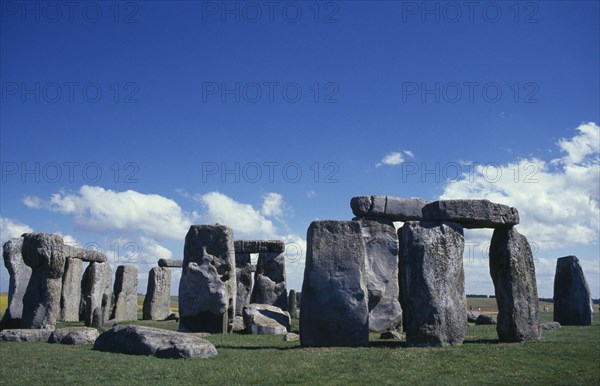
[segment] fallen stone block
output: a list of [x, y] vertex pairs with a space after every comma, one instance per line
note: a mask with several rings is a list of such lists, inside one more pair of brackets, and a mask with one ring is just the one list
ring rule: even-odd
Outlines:
[[271, 305], [259, 304], [251, 304], [243, 309], [243, 317], [247, 332], [251, 334], [260, 334], [283, 335], [287, 333], [291, 330], [291, 319], [289, 313]]
[[53, 331], [53, 329], [7, 329], [0, 331], [0, 341], [15, 342], [46, 342], [49, 338]]
[[93, 344], [99, 335], [99, 333], [97, 329], [89, 327], [70, 327], [68, 328], [63, 328], [54, 330], [48, 339], [48, 343], [57, 343], [69, 345], [78, 345]]

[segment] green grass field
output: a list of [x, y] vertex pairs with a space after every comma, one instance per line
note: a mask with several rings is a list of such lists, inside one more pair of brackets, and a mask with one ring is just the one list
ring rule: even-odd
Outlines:
[[[68, 346], [43, 343], [0, 342], [0, 384], [199, 384], [281, 384], [290, 383], [313, 384], [475, 384], [600, 384], [600, 315], [596, 312], [593, 326], [579, 327], [565, 326], [557, 330], [545, 331], [540, 342], [517, 344], [504, 344], [497, 341], [495, 326], [469, 326], [465, 343], [461, 346], [438, 348], [406, 348], [403, 341], [382, 341], [377, 334], [370, 334], [370, 348], [301, 348], [298, 342], [284, 342], [280, 336], [214, 335], [208, 338], [218, 348], [218, 357], [202, 360], [172, 360], [96, 352], [89, 346]], [[175, 322], [137, 321], [137, 324], [175, 330], [179, 324]], [[492, 308], [493, 299], [471, 299], [473, 307]], [[551, 321], [552, 313], [541, 313], [541, 321]], [[298, 325], [295, 319], [293, 328], [297, 333]]]

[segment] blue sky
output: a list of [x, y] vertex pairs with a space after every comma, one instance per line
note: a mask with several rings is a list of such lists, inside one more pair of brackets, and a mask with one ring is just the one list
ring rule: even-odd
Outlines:
[[[551, 297], [556, 258], [570, 254], [579, 255], [595, 298], [600, 296], [599, 228], [600, 8], [598, 1], [476, 2], [350, 1], [328, 2], [219, 2], [201, 1], [43, 2], [1, 1], [0, 36], [1, 115], [0, 120], [2, 242], [25, 231], [60, 232], [69, 241], [103, 248], [114, 267], [121, 263], [138, 263], [141, 293], [145, 291], [147, 273], [160, 257], [181, 258], [186, 230], [193, 223], [222, 223], [232, 227], [237, 238], [279, 238], [289, 243], [288, 288], [301, 288], [306, 229], [314, 219], [352, 219], [349, 201], [355, 195], [376, 194], [426, 198], [487, 198], [517, 207], [521, 213], [520, 230], [534, 246], [540, 296]], [[468, 293], [493, 293], [484, 251], [490, 232], [466, 231], [465, 264]], [[0, 273], [0, 290], [7, 290], [7, 272]]]

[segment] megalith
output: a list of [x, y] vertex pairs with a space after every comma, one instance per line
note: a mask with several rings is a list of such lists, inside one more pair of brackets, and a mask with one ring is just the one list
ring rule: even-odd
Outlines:
[[8, 306], [0, 323], [0, 330], [7, 329], [20, 328], [23, 309], [23, 298], [27, 288], [31, 275], [31, 268], [24, 263], [21, 251], [23, 243], [23, 237], [11, 239], [4, 243], [3, 248], [3, 257], [5, 266], [9, 274], [8, 299]]
[[237, 316], [243, 316], [243, 308], [250, 304], [250, 299], [252, 287], [252, 272], [255, 270], [251, 263], [251, 253], [235, 253], [236, 267], [237, 296], [235, 314]]
[[75, 322], [79, 321], [79, 310], [81, 298], [81, 286], [83, 261], [78, 258], [66, 258], [65, 269], [63, 275], [61, 298], [61, 309], [60, 320], [70, 322]]
[[53, 234], [35, 233], [25, 233], [23, 237], [22, 253], [23, 261], [33, 270], [23, 299], [22, 328], [37, 329], [43, 329], [54, 328], [60, 313], [60, 304], [65, 258], [63, 250], [63, 240], [61, 236]]
[[112, 295], [112, 270], [109, 264], [105, 262], [90, 262], [83, 275], [82, 284], [82, 296], [80, 310], [82, 319], [86, 326], [98, 328], [109, 320]]
[[300, 316], [300, 338], [302, 346], [367, 346], [369, 337], [367, 291], [364, 275], [365, 259], [365, 247], [360, 224], [355, 221], [315, 221], [310, 224], [307, 234], [307, 251], [302, 291], [302, 302]]
[[161, 267], [153, 267], [149, 272], [147, 289], [143, 305], [143, 320], [163, 320], [168, 317], [170, 313], [171, 291], [171, 272], [169, 268]]
[[536, 340], [540, 338], [541, 331], [538, 313], [538, 300], [534, 261], [531, 248], [525, 236], [521, 235], [514, 227], [499, 227], [494, 230], [490, 246], [489, 256], [490, 272], [494, 285], [498, 308], [497, 329], [499, 339], [504, 342], [516, 342]]
[[589, 287], [582, 269], [576, 256], [565, 256], [557, 259], [556, 271], [554, 281], [554, 309], [553, 320], [563, 325], [591, 325], [593, 317], [593, 304]]
[[254, 285], [252, 291], [250, 302], [252, 303], [272, 305], [285, 311], [288, 309], [288, 305], [285, 270], [285, 256], [283, 252], [263, 252], [259, 254], [256, 268]]
[[400, 283], [402, 291], [405, 320], [406, 341], [409, 346], [440, 346], [461, 344], [465, 337], [467, 326], [463, 262], [464, 241], [462, 225], [450, 222], [411, 222], [405, 223], [398, 233], [400, 248]]
[[297, 309], [298, 309], [297, 304], [297, 296], [296, 291], [292, 289], [292, 290], [289, 291], [288, 298], [288, 311], [292, 319], [296, 319], [298, 318], [298, 314]]
[[191, 225], [185, 239], [183, 269], [179, 287], [179, 297], [180, 331], [219, 333], [228, 333], [235, 315], [237, 288], [235, 266], [235, 252], [232, 228], [218, 225]]
[[111, 317], [116, 322], [130, 320], [137, 320], [137, 297], [138, 271], [136, 266], [132, 265], [118, 265], [115, 275], [114, 292], [114, 306]]

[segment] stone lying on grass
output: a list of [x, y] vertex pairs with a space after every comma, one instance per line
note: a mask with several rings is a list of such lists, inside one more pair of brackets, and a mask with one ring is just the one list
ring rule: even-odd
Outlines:
[[48, 340], [53, 331], [52, 329], [6, 329], [0, 332], [0, 341], [19, 342], [31, 342], [42, 341], [44, 342]]
[[470, 323], [476, 323], [476, 321], [480, 314], [479, 312], [469, 311], [467, 311], [467, 321]]
[[399, 332], [395, 331], [385, 331], [387, 332], [383, 332], [380, 336], [380, 339], [385, 340], [401, 340], [402, 338], [401, 334]]
[[69, 328], [63, 328], [54, 330], [48, 339], [48, 343], [59, 343], [63, 344], [74, 345], [93, 344], [99, 335], [99, 333], [97, 329], [89, 327], [71, 327]]
[[550, 330], [557, 329], [561, 328], [561, 324], [558, 322], [547, 322], [542, 324], [541, 325], [542, 329], [545, 330]]
[[290, 332], [284, 335], [284, 341], [291, 342], [299, 341], [299, 335], [295, 333]]
[[128, 325], [117, 325], [101, 334], [96, 340], [93, 349], [98, 351], [138, 355], [153, 355], [160, 358], [172, 358], [176, 359], [185, 358], [206, 358], [218, 355], [214, 345], [208, 341], [193, 334], [189, 334], [142, 326]]
[[497, 319], [495, 316], [487, 314], [480, 314], [477, 318], [475, 322], [475, 324], [480, 325], [493, 325], [497, 324]]
[[288, 333], [291, 329], [291, 319], [289, 313], [274, 306], [262, 304], [251, 304], [243, 308], [243, 317], [247, 332], [251, 334], [263, 334], [282, 335]]

